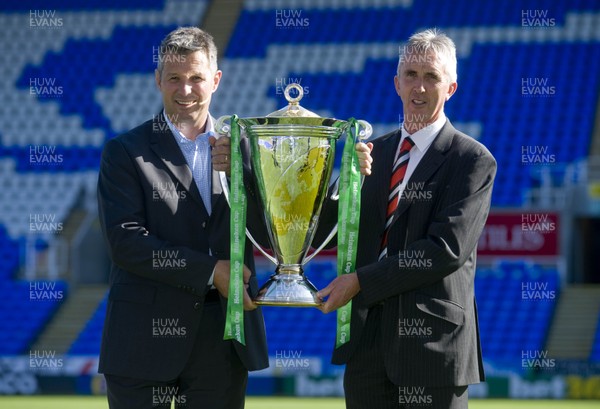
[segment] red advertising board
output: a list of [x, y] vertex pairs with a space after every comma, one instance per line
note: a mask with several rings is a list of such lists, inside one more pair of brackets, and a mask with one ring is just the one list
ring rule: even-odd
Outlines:
[[558, 214], [551, 212], [524, 212], [491, 212], [478, 243], [478, 256], [494, 257], [507, 256], [559, 256], [559, 247]]

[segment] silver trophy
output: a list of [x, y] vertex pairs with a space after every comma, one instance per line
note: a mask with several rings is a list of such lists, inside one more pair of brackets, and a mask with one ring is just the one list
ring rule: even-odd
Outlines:
[[[300, 84], [289, 84], [284, 92], [289, 105], [264, 117], [248, 118], [239, 118], [238, 122], [249, 140], [253, 173], [264, 210], [264, 215], [273, 256], [271, 255], [246, 231], [253, 244], [271, 261], [277, 266], [275, 272], [262, 287], [254, 300], [257, 305], [315, 307], [322, 303], [316, 295], [317, 289], [304, 275], [303, 266], [320, 252], [335, 235], [336, 227], [321, 245], [309, 255], [309, 250], [316, 230], [323, 201], [327, 193], [334, 164], [336, 142], [349, 127], [351, 122], [329, 118], [323, 118], [299, 105], [304, 92]], [[216, 129], [220, 134], [228, 134], [230, 130], [230, 115], [218, 118]], [[371, 125], [364, 121], [357, 121], [361, 127], [359, 138], [367, 139], [372, 133]], [[225, 173], [221, 172], [220, 177], [227, 199], [229, 195]], [[289, 95], [293, 88], [299, 93], [295, 98]]]

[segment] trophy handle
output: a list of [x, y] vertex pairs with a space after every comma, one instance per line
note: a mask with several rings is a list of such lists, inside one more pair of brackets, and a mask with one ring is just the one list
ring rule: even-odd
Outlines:
[[[359, 124], [360, 128], [357, 137], [358, 140], [362, 141], [368, 139], [372, 134], [372, 128], [371, 124], [366, 121], [362, 120], [355, 121]], [[318, 253], [322, 251], [325, 246], [330, 242], [337, 233], [337, 224], [336, 224], [323, 243], [311, 254], [305, 258], [304, 263], [306, 263], [313, 259]], [[332, 198], [339, 198], [339, 185], [336, 181], [335, 191], [336, 192], [332, 194]], [[361, 175], [361, 189], [364, 182], [364, 175]]]
[[[303, 262], [303, 264], [308, 262], [314, 258], [317, 254], [321, 252], [326, 245], [330, 242], [337, 233], [337, 224], [336, 224], [325, 240], [313, 253], [308, 256], [306, 256]], [[337, 196], [337, 191], [336, 194]]]
[[[255, 247], [267, 258], [272, 262], [277, 265], [277, 260], [263, 249], [253, 237], [247, 227], [245, 228], [246, 235]], [[227, 179], [225, 172], [220, 171], [219, 174], [220, 179], [224, 194], [228, 204], [230, 204], [229, 197], [229, 191]]]
[[359, 131], [357, 137], [359, 141], [363, 141], [367, 139], [372, 135], [373, 131], [372, 127], [370, 123], [364, 120], [357, 120], [358, 125], [363, 129], [359, 129]]
[[230, 137], [231, 125], [227, 121], [231, 121], [231, 116], [230, 116], [225, 115], [218, 118], [214, 126], [215, 130], [219, 135], [219, 137], [223, 136], [228, 137]]

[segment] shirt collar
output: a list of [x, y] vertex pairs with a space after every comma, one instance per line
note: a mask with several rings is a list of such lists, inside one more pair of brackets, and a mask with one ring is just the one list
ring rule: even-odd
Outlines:
[[[184, 143], [195, 143], [195, 141], [192, 141], [184, 136], [175, 126], [170, 120], [168, 116], [163, 109], [163, 116], [168, 126], [175, 138], [177, 142], [181, 144]], [[198, 134], [196, 138], [196, 142], [200, 139], [205, 136], [209, 136], [214, 135], [214, 124], [210, 113], [207, 117], [206, 127], [205, 128], [205, 132]]]
[[422, 152], [426, 150], [433, 141], [441, 129], [444, 125], [447, 119], [444, 113], [441, 111], [439, 118], [434, 122], [422, 129], [410, 135], [405, 129], [402, 125], [401, 132], [401, 144], [405, 137], [410, 136], [416, 147]]

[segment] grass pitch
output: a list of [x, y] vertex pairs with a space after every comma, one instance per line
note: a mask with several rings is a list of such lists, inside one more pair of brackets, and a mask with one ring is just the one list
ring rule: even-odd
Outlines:
[[[0, 397], [0, 408], [5, 409], [108, 409], [105, 397], [71, 396], [38, 396], [28, 397]], [[550, 400], [484, 400], [474, 399], [469, 402], [469, 409], [600, 409], [600, 401]], [[246, 404], [246, 409], [345, 409], [343, 398], [281, 398], [248, 397]]]

